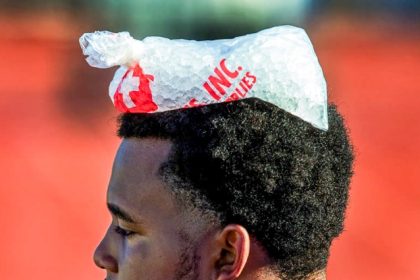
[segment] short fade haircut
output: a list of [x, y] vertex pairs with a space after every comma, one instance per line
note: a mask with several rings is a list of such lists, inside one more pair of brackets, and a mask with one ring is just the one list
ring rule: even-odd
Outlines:
[[183, 183], [172, 184], [171, 188], [182, 188], [184, 193], [195, 193], [200, 199], [194, 198], [194, 206], [204, 211], [209, 208], [215, 211], [222, 226], [233, 223], [243, 225], [266, 251], [278, 273], [286, 279], [301, 279], [310, 274], [326, 267], [332, 240], [342, 232], [352, 170], [353, 154], [347, 131], [342, 118], [333, 104], [328, 105], [329, 130], [323, 131], [271, 104], [256, 98], [250, 98], [232, 102], [151, 114], [123, 114], [119, 121], [119, 136], [126, 138], [141, 138], [152, 137], [170, 140], [173, 144], [171, 154], [161, 169], [174, 175]]

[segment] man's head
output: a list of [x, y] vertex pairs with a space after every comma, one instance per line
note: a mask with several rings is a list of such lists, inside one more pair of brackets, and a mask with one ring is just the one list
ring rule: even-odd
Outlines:
[[112, 225], [95, 253], [95, 263], [108, 270], [108, 279], [131, 280], [140, 277], [144, 279], [259, 279], [280, 276], [284, 279], [299, 279], [325, 268], [331, 241], [342, 231], [353, 157], [343, 121], [333, 105], [329, 107], [329, 130], [325, 132], [270, 104], [254, 98], [233, 102], [152, 114], [126, 114], [121, 117], [119, 133], [123, 140], [116, 157], [108, 193], [108, 202], [113, 218]]

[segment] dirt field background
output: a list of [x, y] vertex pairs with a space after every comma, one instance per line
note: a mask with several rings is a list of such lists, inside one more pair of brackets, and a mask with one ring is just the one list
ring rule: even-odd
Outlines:
[[[0, 123], [2, 130], [0, 137], [0, 156], [1, 180], [0, 197], [2, 229], [0, 235], [0, 273], [3, 279], [43, 279], [80, 280], [103, 279], [104, 273], [95, 267], [92, 261], [93, 250], [104, 232], [110, 219], [105, 206], [105, 193], [114, 154], [119, 142], [115, 134], [115, 119], [117, 115], [108, 99], [107, 86], [114, 72], [90, 68], [84, 61], [78, 46], [78, 37], [85, 31], [84, 24], [64, 15], [45, 17], [30, 14], [23, 16], [4, 14], [0, 18]], [[382, 18], [380, 25], [370, 20], [368, 25], [359, 18], [330, 17], [315, 22], [308, 32], [313, 41], [328, 82], [329, 97], [345, 116], [356, 151], [355, 174], [352, 184], [345, 231], [333, 244], [328, 270], [329, 279], [351, 280], [358, 279], [404, 280], [420, 279], [420, 84], [420, 27], [403, 25], [389, 27]]]

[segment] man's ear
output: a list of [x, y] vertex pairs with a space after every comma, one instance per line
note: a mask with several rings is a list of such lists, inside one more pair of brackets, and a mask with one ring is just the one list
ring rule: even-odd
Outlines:
[[214, 279], [219, 280], [229, 280], [238, 278], [242, 272], [248, 259], [250, 248], [250, 238], [246, 229], [239, 225], [233, 224], [225, 227], [216, 235], [217, 247], [215, 252], [214, 265]]

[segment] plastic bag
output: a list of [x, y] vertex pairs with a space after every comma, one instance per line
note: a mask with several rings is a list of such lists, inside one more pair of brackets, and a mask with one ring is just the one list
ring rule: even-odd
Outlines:
[[218, 102], [227, 102], [244, 98], [256, 97], [276, 105], [310, 123], [314, 126], [324, 130], [328, 129], [326, 82], [311, 43], [304, 30], [291, 26], [280, 26], [236, 38], [210, 41], [175, 40], [159, 37], [148, 37], [142, 40], [135, 40], [127, 32], [115, 33], [104, 31], [84, 34], [79, 41], [88, 62], [92, 67], [105, 68], [120, 65], [109, 87], [109, 94], [116, 107], [123, 112], [145, 112], [149, 113], [205, 105]]

